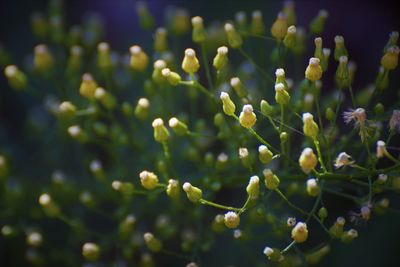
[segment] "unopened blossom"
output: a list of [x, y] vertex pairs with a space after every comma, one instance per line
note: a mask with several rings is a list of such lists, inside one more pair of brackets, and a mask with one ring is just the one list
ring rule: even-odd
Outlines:
[[352, 160], [352, 157], [345, 152], [341, 152], [337, 157], [334, 164], [335, 168], [338, 169], [344, 166], [352, 165], [352, 164], [356, 162]]

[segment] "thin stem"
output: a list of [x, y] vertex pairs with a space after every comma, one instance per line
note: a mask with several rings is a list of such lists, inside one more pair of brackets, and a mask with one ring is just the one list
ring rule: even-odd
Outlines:
[[283, 254], [287, 252], [293, 247], [297, 244], [296, 243], [295, 241], [292, 241], [288, 246], [281, 251], [281, 254]]
[[251, 199], [249, 195], [246, 200], [246, 201], [243, 206], [238, 213], [238, 215], [239, 215], [244, 212], [246, 211], [247, 207], [251, 201]]
[[349, 86], [349, 90], [352, 104], [355, 109], [356, 107], [356, 103], [353, 92], [352, 87], [353, 86]]
[[208, 80], [208, 85], [211, 90], [213, 90], [213, 84], [212, 80], [209, 66], [207, 60], [207, 56], [205, 47], [204, 43], [201, 43], [201, 50], [202, 60], [205, 67], [207, 82]]
[[280, 197], [291, 207], [300, 213], [307, 216], [309, 215], [309, 213], [298, 207], [288, 200], [288, 198], [277, 188], [276, 187], [275, 192], [277, 192]]
[[240, 208], [236, 208], [223, 205], [212, 202], [204, 199], [200, 199], [199, 202], [200, 203], [204, 205], [206, 205], [221, 209], [227, 210], [234, 211], [238, 213], [241, 212], [242, 209]]
[[255, 62], [242, 48], [238, 48], [238, 49], [243, 56], [259, 71], [266, 80], [272, 84], [274, 83], [274, 80], [269, 76], [267, 72], [266, 72], [259, 66], [258, 66]]
[[326, 172], [326, 168], [324, 162], [323, 163], [322, 153], [321, 153], [319, 141], [316, 139], [314, 139], [314, 143], [316, 148], [318, 157], [318, 161], [320, 162], [322, 170], [324, 171], [322, 172]]

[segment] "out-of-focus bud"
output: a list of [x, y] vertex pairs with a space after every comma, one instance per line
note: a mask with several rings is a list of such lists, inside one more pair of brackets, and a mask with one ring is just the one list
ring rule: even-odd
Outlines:
[[336, 72], [335, 79], [336, 77], [336, 82], [339, 88], [340, 89], [344, 89], [349, 87], [350, 86], [350, 82], [348, 66], [347, 63], [348, 63], [348, 59], [347, 56], [341, 56], [339, 60], [339, 64], [337, 69]]
[[260, 105], [260, 107], [261, 113], [265, 115], [265, 116], [269, 116], [273, 115], [274, 112], [274, 108], [268, 103], [269, 102], [265, 100], [261, 100]]
[[329, 63], [329, 59], [331, 52], [332, 51], [328, 48], [323, 48], [322, 51], [322, 58], [320, 59], [320, 63], [323, 71], [325, 72], [328, 68]]
[[52, 198], [49, 194], [45, 193], [39, 196], [39, 203], [42, 207], [47, 216], [51, 217], [55, 217], [59, 215], [60, 213], [60, 209], [58, 205], [52, 200]]
[[345, 46], [344, 39], [344, 37], [339, 35], [337, 36], [335, 36], [334, 40], [335, 44], [334, 55], [334, 59], [337, 61], [339, 61], [341, 56], [345, 56], [348, 57], [348, 52]]
[[247, 92], [243, 85], [238, 77], [232, 77], [230, 81], [230, 85], [231, 85], [235, 92], [240, 98], [244, 98], [247, 97]]
[[388, 42], [387, 43], [384, 48], [384, 51], [382, 52], [386, 53], [388, 48], [393, 47], [391, 46], [396, 46], [399, 38], [399, 32], [395, 31], [394, 31], [390, 33]]
[[381, 59], [381, 65], [387, 70], [392, 70], [396, 68], [398, 64], [398, 60], [400, 49], [398, 46], [392, 46], [388, 48], [386, 52]]
[[99, 43], [97, 47], [98, 51], [98, 55], [97, 62], [100, 69], [108, 69], [112, 67], [112, 62], [111, 57], [109, 44], [105, 42], [101, 42], [103, 43]]
[[320, 10], [317, 16], [311, 21], [310, 26], [310, 32], [317, 35], [317, 34], [321, 34], [324, 30], [325, 23], [328, 16], [328, 12], [325, 10]]
[[342, 217], [338, 217], [335, 222], [331, 227], [329, 230], [330, 233], [332, 238], [336, 239], [340, 239], [343, 234], [343, 230], [345, 222], [345, 219]]
[[153, 28], [155, 23], [155, 19], [154, 18], [150, 13], [146, 4], [145, 1], [138, 1], [136, 5], [136, 8], [137, 14], [139, 18], [139, 23], [142, 29], [149, 30]]
[[229, 45], [233, 48], [239, 48], [242, 46], [243, 42], [243, 40], [240, 34], [238, 33], [233, 25], [229, 23], [227, 23], [224, 25], [224, 29], [227, 36], [228, 42]]
[[134, 113], [137, 118], [141, 120], [145, 120], [148, 116], [150, 104], [149, 100], [146, 98], [140, 98], [135, 108]]
[[31, 17], [31, 24], [33, 33], [37, 38], [42, 40], [45, 39], [48, 33], [48, 23], [46, 20], [45, 16], [41, 13], [34, 13]]
[[88, 140], [88, 136], [86, 132], [78, 125], [73, 125], [67, 128], [69, 129], [67, 130], [70, 136], [76, 139], [80, 142], [83, 143], [87, 141]]
[[117, 102], [117, 101], [114, 95], [104, 89], [105, 88], [98, 87], [95, 91], [94, 98], [100, 102], [106, 109], [111, 110], [116, 106]]
[[34, 48], [34, 52], [33, 65], [35, 70], [40, 72], [44, 72], [49, 70], [53, 68], [54, 62], [53, 57], [49, 50], [47, 46], [43, 44], [39, 45], [38, 45]]
[[89, 261], [96, 261], [100, 255], [100, 249], [98, 245], [94, 243], [93, 243], [88, 242], [84, 244], [82, 248], [82, 254], [85, 259]]
[[171, 32], [176, 35], [182, 35], [186, 33], [190, 30], [190, 19], [188, 10], [183, 8], [178, 8], [176, 9], [175, 9], [171, 17], [170, 18], [170, 24]]
[[168, 47], [167, 36], [167, 31], [165, 28], [159, 27], [161, 28], [157, 28], [157, 29], [154, 36], [154, 50], [157, 52], [161, 52], [159, 53], [166, 51]]
[[280, 12], [277, 17], [271, 28], [271, 33], [274, 38], [279, 41], [282, 41], [284, 38], [287, 32], [288, 27], [286, 15], [284, 13]]
[[197, 43], [201, 43], [204, 42], [207, 36], [207, 34], [203, 24], [203, 21], [202, 17], [198, 16], [191, 18], [192, 26], [193, 30], [192, 31], [192, 38], [193, 42]]
[[319, 185], [318, 184], [317, 180], [313, 178], [309, 179], [308, 179], [306, 183], [306, 190], [308, 194], [309, 195], [314, 197], [318, 195], [320, 193], [321, 189]]
[[228, 49], [226, 46], [222, 46], [217, 49], [217, 55], [214, 57], [213, 62], [213, 66], [214, 66], [216, 70], [220, 70], [224, 68], [227, 64], [228, 63], [228, 59], [227, 55], [228, 53]]
[[284, 38], [283, 42], [286, 48], [287, 47], [289, 49], [294, 49], [296, 45], [296, 32], [297, 30], [295, 26], [293, 25], [292, 25], [288, 27], [287, 32]]
[[27, 86], [28, 81], [26, 76], [17, 66], [13, 65], [10, 65], [5, 68], [4, 73], [8, 81], [9, 86], [14, 89], [19, 90], [25, 89]]
[[251, 29], [251, 33], [254, 35], [264, 35], [265, 33], [265, 29], [263, 21], [262, 12], [259, 10], [257, 10], [252, 13]]
[[283, 12], [286, 16], [288, 25], [295, 25], [297, 20], [297, 17], [295, 11], [295, 5], [294, 1], [289, 0], [284, 2], [283, 11]]
[[148, 232], [144, 234], [144, 240], [146, 245], [150, 251], [155, 252], [159, 252], [162, 248], [162, 244], [160, 240], [154, 237], [155, 236], [151, 233]]
[[280, 182], [279, 178], [269, 169], [265, 169], [264, 168], [263, 173], [265, 180], [265, 185], [267, 189], [271, 190], [275, 190], [279, 186]]
[[142, 49], [140, 46], [135, 45], [130, 47], [131, 58], [130, 59], [130, 65], [133, 70], [138, 71], [142, 71], [146, 70], [149, 60], [147, 55]]
[[92, 99], [95, 97], [95, 92], [98, 87], [96, 81], [94, 80], [92, 75], [88, 73], [84, 73], [86, 74], [83, 74], [81, 83], [80, 88], [79, 90], [81, 95], [87, 98]]
[[168, 140], [169, 136], [170, 135], [168, 130], [164, 125], [164, 123], [162, 119], [161, 118], [157, 118], [152, 122], [152, 126], [154, 129], [154, 139], [158, 142], [163, 143], [161, 142], [165, 142]]

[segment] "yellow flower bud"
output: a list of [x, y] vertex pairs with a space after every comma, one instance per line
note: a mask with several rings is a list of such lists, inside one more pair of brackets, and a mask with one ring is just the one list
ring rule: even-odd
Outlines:
[[169, 133], [168, 129], [164, 126], [164, 123], [162, 119], [161, 118], [157, 118], [152, 122], [152, 126], [154, 129], [154, 139], [158, 142], [163, 142], [167, 141], [169, 137]]
[[265, 33], [265, 29], [263, 21], [263, 19], [261, 11], [257, 10], [252, 13], [251, 29], [251, 33], [254, 35], [264, 35]]
[[220, 70], [224, 68], [227, 64], [228, 63], [228, 59], [227, 55], [228, 53], [228, 49], [226, 46], [222, 46], [217, 49], [217, 55], [214, 57], [213, 62], [213, 66], [214, 66], [216, 70]]
[[341, 56], [339, 59], [339, 64], [336, 72], [335, 79], [336, 77], [336, 82], [339, 88], [342, 89], [349, 87], [350, 83], [349, 71], [347, 63], [348, 63], [348, 59], [347, 56]]
[[192, 34], [192, 38], [193, 42], [197, 43], [201, 43], [204, 42], [207, 36], [207, 34], [204, 28], [203, 21], [202, 17], [198, 16], [191, 18], [191, 20], [193, 29]]
[[10, 65], [5, 68], [4, 73], [6, 77], [11, 88], [19, 90], [19, 89], [23, 89], [26, 88], [27, 84], [27, 78], [25, 74], [23, 72], [19, 70], [17, 66], [13, 65]]
[[163, 68], [161, 72], [162, 74], [172, 86], [174, 86], [178, 85], [181, 81], [181, 77], [178, 73], [170, 71], [170, 69], [168, 68]]
[[237, 228], [238, 227], [240, 223], [240, 219], [239, 215], [236, 212], [230, 211], [224, 215], [224, 222], [225, 226], [231, 229]]
[[268, 148], [268, 147], [264, 145], [260, 145], [258, 148], [259, 155], [259, 159], [263, 164], [267, 164], [272, 160], [273, 154]]
[[252, 176], [250, 179], [250, 180], [247, 187], [246, 186], [246, 191], [251, 199], [257, 199], [259, 195], [260, 191], [259, 184], [259, 177], [257, 176]]
[[325, 24], [325, 22], [328, 16], [328, 12], [325, 10], [320, 10], [317, 16], [311, 21], [310, 26], [310, 32], [314, 34], [320, 34], [323, 32]]
[[316, 196], [319, 194], [321, 189], [320, 188], [316, 179], [312, 178], [307, 180], [306, 185], [307, 185], [306, 188], [308, 195], [315, 197]]
[[233, 116], [235, 113], [236, 106], [230, 98], [229, 94], [225, 92], [221, 92], [220, 97], [220, 98], [222, 101], [223, 106], [223, 110], [226, 115]]
[[277, 17], [271, 28], [271, 33], [274, 38], [279, 41], [283, 40], [287, 32], [287, 28], [288, 28], [286, 15], [284, 13], [280, 12]]
[[148, 233], [145, 233], [143, 237], [146, 245], [150, 251], [154, 252], [158, 252], [162, 249], [162, 245], [161, 241], [154, 237], [155, 236], [151, 233], [147, 232]]
[[146, 98], [140, 98], [135, 108], [134, 113], [137, 118], [141, 120], [145, 120], [148, 116], [150, 104], [149, 100]]
[[82, 248], [82, 254], [85, 259], [89, 261], [96, 261], [98, 258], [100, 254], [100, 249], [98, 245], [97, 244], [88, 242], [89, 243], [85, 243]]
[[343, 36], [338, 36], [340, 35], [336, 36], [335, 36], [334, 40], [335, 44], [334, 55], [334, 59], [337, 61], [339, 61], [340, 57], [343, 56], [347, 56], [348, 58], [348, 52], [346, 48], [344, 43], [344, 39]]
[[183, 70], [189, 74], [196, 73], [200, 67], [199, 61], [198, 60], [196, 56], [196, 54], [194, 50], [190, 48], [189, 48], [185, 50], [185, 55], [181, 66]]
[[47, 46], [43, 44], [39, 45], [37, 45], [34, 49], [34, 54], [33, 63], [35, 70], [40, 71], [46, 71], [52, 68], [54, 64], [53, 59], [53, 57], [49, 50]]
[[229, 23], [227, 23], [224, 25], [224, 29], [227, 36], [228, 42], [229, 45], [233, 48], [238, 48], [242, 46], [243, 42], [241, 35], [238, 33], [233, 25]]
[[263, 115], [264, 114], [265, 116], [269, 116], [273, 115], [274, 109], [268, 102], [269, 101], [263, 100], [261, 100], [260, 105], [260, 109]]
[[345, 219], [342, 217], [338, 217], [334, 224], [333, 224], [329, 230], [330, 233], [332, 238], [336, 239], [340, 239], [343, 234], [343, 230], [345, 222]]
[[303, 113], [302, 117], [303, 121], [303, 131], [305, 135], [314, 139], [316, 139], [317, 136], [319, 132], [319, 128], [317, 123], [313, 120], [313, 115], [309, 113]]
[[144, 71], [147, 67], [149, 60], [147, 55], [142, 49], [140, 46], [135, 45], [130, 47], [131, 58], [130, 59], [130, 65], [133, 70], [138, 71]]
[[85, 97], [91, 99], [93, 99], [97, 88], [98, 87], [96, 82], [93, 78], [91, 74], [87, 73], [84, 73], [82, 77], [82, 81], [80, 87], [80, 94]]
[[139, 176], [140, 180], [141, 183], [144, 188], [150, 190], [154, 189], [157, 185], [159, 180], [158, 179], [157, 175], [152, 172], [150, 172], [145, 170], [141, 172], [140, 172]]
[[238, 77], [233, 77], [232, 79], [231, 77], [230, 83], [232, 87], [236, 93], [240, 98], [245, 98], [247, 96], [247, 92], [243, 86], [243, 85]]
[[257, 119], [255, 113], [254, 114], [252, 105], [248, 104], [246, 105], [244, 105], [239, 117], [239, 121], [242, 126], [246, 128], [251, 128], [255, 124]]
[[398, 46], [393, 46], [389, 47], [384, 55], [381, 59], [381, 65], [387, 70], [392, 70], [396, 68], [398, 64], [398, 59], [400, 50]]
[[321, 61], [323, 57], [322, 48], [323, 50], [322, 46], [322, 43], [323, 41], [321, 37], [318, 37], [314, 39], [315, 48], [314, 57], [320, 59], [320, 61]]
[[290, 100], [290, 96], [288, 92], [285, 90], [285, 86], [283, 83], [279, 83], [275, 85], [275, 99], [277, 103], [282, 105], [286, 105], [288, 104]]
[[67, 132], [68, 130], [69, 135], [74, 138], [83, 143], [83, 142], [87, 141], [88, 137], [86, 132], [84, 130], [83, 131], [79, 125], [73, 125], [69, 127], [68, 126]]
[[264, 253], [268, 258], [270, 260], [273, 262], [279, 262], [284, 260], [284, 257], [279, 249], [267, 247], [265, 247], [263, 251], [263, 255]]
[[275, 190], [279, 186], [280, 182], [279, 178], [269, 169], [265, 169], [264, 168], [263, 173], [265, 180], [265, 185], [267, 189], [271, 190]]
[[166, 192], [168, 196], [175, 199], [179, 197], [180, 193], [179, 181], [173, 179], [169, 179], [167, 187]]
[[293, 25], [292, 25], [288, 27], [287, 32], [284, 38], [283, 42], [286, 48], [293, 49], [296, 45], [296, 32], [297, 30], [295, 26]]
[[97, 58], [98, 66], [101, 68], [108, 68], [112, 67], [112, 62], [110, 52], [110, 48], [108, 43], [102, 42], [103, 43], [99, 43], [97, 47], [98, 51], [98, 60]]
[[104, 107], [110, 110], [114, 108], [117, 102], [115, 97], [110, 93], [105, 90], [104, 88], [98, 87], [95, 91], [94, 98], [100, 102]]
[[284, 2], [283, 12], [287, 18], [287, 21], [289, 25], [295, 25], [297, 20], [295, 10], [295, 5], [294, 1], [289, 0]]
[[169, 127], [171, 127], [176, 134], [182, 136], [188, 134], [188, 127], [186, 124], [174, 117], [169, 120]]
[[154, 50], [157, 52], [162, 52], [166, 51], [168, 47], [167, 42], [167, 30], [164, 28], [161, 27], [157, 29], [154, 36]]
[[193, 186], [189, 183], [187, 182], [183, 184], [183, 189], [186, 193], [187, 194], [187, 198], [192, 202], [197, 203], [202, 197], [202, 190], [199, 188]]
[[60, 113], [67, 116], [71, 116], [75, 115], [75, 113], [77, 109], [72, 103], [68, 101], [64, 101], [59, 105], [59, 109]]
[[47, 216], [51, 217], [55, 217], [59, 215], [60, 214], [60, 210], [59, 206], [55, 203], [54, 202], [49, 194], [45, 193], [41, 195], [40, 196], [38, 202], [42, 207]]
[[300, 157], [299, 158], [299, 164], [303, 171], [304, 172], [307, 174], [311, 172], [316, 166], [318, 161], [316, 156], [311, 148], [305, 148], [302, 152]]
[[163, 60], [156, 60], [153, 65], [153, 70], [152, 77], [153, 81], [159, 84], [162, 84], [164, 81], [165, 83], [165, 78], [162, 74], [162, 70], [166, 68], [167, 66], [166, 62]]
[[302, 243], [306, 241], [308, 237], [308, 231], [307, 226], [306, 224], [302, 222], [298, 222], [294, 228], [292, 230], [291, 235], [293, 239], [296, 243]]
[[317, 58], [310, 58], [309, 63], [309, 64], [306, 69], [305, 73], [305, 77], [309, 80], [313, 82], [314, 82], [321, 79], [322, 75], [322, 69], [320, 65], [320, 60]]

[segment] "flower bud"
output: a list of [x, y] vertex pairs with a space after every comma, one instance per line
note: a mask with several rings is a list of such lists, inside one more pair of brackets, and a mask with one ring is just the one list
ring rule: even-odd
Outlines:
[[219, 214], [217, 215], [216, 215], [213, 221], [212, 226], [212, 230], [216, 232], [216, 233], [220, 233], [224, 231], [225, 227], [224, 226], [224, 215]]
[[284, 260], [284, 257], [279, 249], [267, 247], [265, 247], [263, 251], [263, 255], [264, 253], [268, 258], [270, 261], [275, 262], [279, 262]]
[[152, 122], [152, 126], [154, 129], [154, 138], [156, 141], [161, 143], [167, 141], [169, 137], [169, 133], [168, 129], [164, 126], [164, 123], [162, 119], [161, 118], [157, 118]]
[[143, 29], [149, 30], [149, 29], [153, 28], [154, 24], [155, 24], [155, 20], [154, 18], [149, 11], [147, 5], [145, 1], [138, 1], [136, 5], [136, 9], [139, 20], [140, 27]]
[[308, 231], [307, 226], [306, 224], [302, 222], [298, 222], [294, 228], [292, 230], [291, 235], [293, 239], [296, 243], [302, 243], [306, 241], [308, 237]]
[[225, 92], [221, 92], [220, 97], [221, 100], [223, 105], [223, 110], [225, 114], [229, 116], [233, 116], [235, 113], [236, 106], [230, 98], [229, 94]]
[[141, 120], [145, 120], [148, 116], [150, 104], [149, 100], [146, 98], [140, 98], [138, 101], [136, 106], [134, 110], [134, 113], [137, 118]]
[[34, 49], [34, 54], [33, 63], [34, 69], [41, 72], [51, 70], [54, 64], [54, 59], [47, 46], [43, 44], [40, 45], [37, 45]]
[[310, 179], [308, 179], [306, 185], [307, 183], [307, 187], [306, 187], [308, 195], [315, 197], [316, 196], [320, 193], [321, 190], [316, 179], [312, 178]]
[[311, 21], [310, 26], [310, 32], [314, 34], [320, 34], [323, 32], [325, 24], [325, 22], [328, 16], [328, 12], [325, 10], [320, 10], [317, 16]]
[[227, 36], [228, 42], [229, 45], [233, 48], [238, 48], [242, 46], [243, 42], [241, 35], [238, 33], [233, 25], [229, 23], [227, 23], [224, 25], [224, 29]]
[[59, 106], [59, 110], [62, 115], [69, 116], [74, 116], [77, 109], [72, 103], [68, 101], [63, 101]]
[[72, 76], [76, 74], [82, 68], [83, 62], [83, 48], [77, 45], [75, 45], [70, 48], [70, 53], [67, 64], [66, 71], [68, 75]]
[[398, 46], [392, 46], [388, 48], [386, 52], [381, 59], [381, 65], [387, 70], [392, 70], [396, 68], [398, 64], [398, 60], [400, 49]]
[[142, 71], [146, 70], [149, 60], [147, 54], [143, 51], [141, 47], [137, 45], [135, 45], [130, 47], [130, 55], [131, 53], [130, 64], [131, 68], [136, 71]]
[[251, 160], [251, 156], [250, 158], [249, 152], [247, 148], [239, 148], [239, 157], [244, 167], [245, 166], [246, 168], [250, 168], [252, 163]]
[[288, 90], [288, 86], [285, 76], [285, 72], [283, 68], [278, 68], [277, 70], [276, 68], [275, 74], [276, 78], [275, 85], [280, 83], [284, 84], [284, 89], [287, 90]]
[[102, 69], [106, 69], [112, 67], [112, 62], [111, 57], [109, 44], [105, 42], [101, 42], [103, 43], [99, 43], [97, 47], [98, 51], [98, 56], [97, 60], [98, 66]]
[[343, 36], [338, 36], [340, 35], [336, 36], [335, 36], [334, 40], [335, 44], [334, 55], [334, 59], [337, 61], [339, 61], [340, 57], [343, 56], [347, 56], [348, 58], [348, 52], [346, 48], [344, 43], [344, 39]]
[[299, 164], [303, 171], [303, 172], [307, 174], [311, 172], [316, 166], [318, 162], [316, 156], [311, 148], [305, 148], [302, 152], [300, 157], [299, 158]]
[[114, 181], [113, 181], [111, 185], [114, 190], [120, 192], [124, 198], [128, 199], [129, 200], [133, 194], [134, 189], [134, 185], [132, 183], [128, 182], [123, 182], [116, 180]]
[[82, 128], [78, 125], [73, 125], [69, 127], [68, 126], [67, 132], [68, 130], [69, 135], [74, 138], [81, 142], [85, 142], [86, 141], [88, 137], [85, 131], [81, 129]]
[[241, 98], [245, 98], [247, 96], [247, 92], [243, 85], [238, 77], [234, 77], [230, 79], [230, 84], [234, 90], [237, 95]]
[[168, 196], [174, 199], [177, 199], [179, 197], [181, 190], [180, 192], [179, 181], [177, 180], [170, 179], [169, 178], [167, 187], [166, 192]]
[[162, 244], [160, 240], [154, 237], [155, 236], [151, 233], [147, 232], [148, 233], [145, 233], [143, 237], [146, 245], [148, 249], [152, 252], [159, 252], [162, 248]]
[[329, 63], [329, 59], [331, 52], [332, 51], [328, 48], [323, 48], [322, 51], [322, 59], [321, 57], [320, 62], [323, 72], [327, 71]]
[[91, 172], [96, 178], [100, 180], [104, 180], [105, 178], [105, 176], [102, 164], [101, 163], [99, 160], [94, 160], [90, 162], [89, 168]]
[[262, 12], [259, 10], [257, 10], [252, 13], [251, 29], [251, 33], [254, 35], [264, 35], [265, 33], [265, 29], [263, 21]]
[[34, 247], [38, 247], [42, 244], [43, 238], [41, 233], [35, 231], [31, 231], [33, 232], [28, 233], [26, 239], [27, 246], [28, 245]]
[[171, 32], [176, 35], [182, 35], [189, 31], [190, 29], [190, 19], [188, 10], [183, 8], [176, 8], [173, 13], [170, 19], [171, 20], [169, 24], [170, 24]]
[[274, 111], [274, 108], [268, 103], [269, 102], [265, 100], [261, 100], [260, 105], [260, 109], [262, 114], [266, 116], [272, 116]]
[[345, 152], [341, 152], [337, 157], [334, 165], [336, 169], [338, 169], [344, 166], [352, 165], [356, 161], [351, 161], [352, 157]]
[[398, 40], [399, 36], [399, 32], [395, 31], [394, 31], [390, 33], [388, 42], [387, 43], [384, 48], [384, 51], [382, 52], [386, 53], [388, 48], [389, 48], [393, 46], [397, 45]]
[[157, 185], [159, 180], [158, 179], [157, 175], [152, 172], [151, 172], [144, 170], [139, 175], [140, 181], [142, 185], [145, 189], [150, 190], [154, 189]]
[[85, 259], [89, 261], [96, 261], [98, 258], [100, 254], [100, 249], [98, 245], [94, 243], [92, 243], [88, 242], [84, 244], [82, 248], [82, 254]]
[[103, 88], [99, 87], [95, 90], [94, 97], [94, 98], [100, 102], [106, 109], [111, 110], [116, 106], [117, 102], [115, 96], [108, 92]]
[[326, 208], [325, 207], [321, 207], [318, 212], [318, 217], [322, 220], [320, 221], [324, 221], [327, 218], [328, 214], [328, 212]]
[[218, 170], [222, 170], [226, 168], [229, 158], [227, 154], [225, 153], [220, 153], [217, 158], [216, 165], [215, 163], [215, 168]]
[[314, 53], [314, 57], [320, 59], [320, 61], [321, 61], [323, 57], [322, 46], [323, 41], [321, 37], [318, 37], [314, 39], [315, 49]]
[[351, 243], [354, 239], [358, 237], [358, 233], [357, 230], [353, 229], [351, 229], [349, 230], [344, 232], [341, 237], [341, 241], [346, 244], [347, 244]]
[[178, 73], [170, 71], [170, 69], [168, 68], [163, 68], [161, 72], [162, 74], [167, 80], [170, 84], [170, 85], [174, 86], [178, 85], [181, 81], [181, 77]]
[[285, 85], [282, 83], [278, 83], [276, 84], [275, 85], [275, 99], [278, 104], [282, 105], [286, 105], [288, 104], [290, 100], [290, 96], [288, 92], [285, 89]]
[[198, 60], [196, 56], [196, 54], [194, 50], [190, 48], [189, 48], [185, 50], [185, 55], [181, 66], [184, 71], [189, 74], [192, 74], [197, 72], [200, 67], [199, 61]]
[[59, 206], [55, 203], [53, 202], [52, 198], [49, 194], [45, 193], [39, 196], [39, 203], [42, 207], [47, 216], [51, 217], [55, 217], [59, 215], [60, 214], [60, 210]]
[[316, 139], [319, 132], [319, 128], [317, 123], [313, 120], [313, 115], [309, 113], [303, 113], [302, 117], [303, 121], [303, 131], [305, 135], [314, 139]]
[[168, 46], [167, 37], [167, 31], [165, 28], [159, 27], [161, 28], [157, 28], [157, 29], [154, 36], [154, 50], [157, 52], [161, 53], [167, 50]]
[[237, 228], [238, 227], [240, 223], [240, 219], [239, 215], [236, 212], [230, 211], [224, 215], [224, 222], [225, 226], [231, 229]]
[[383, 104], [379, 102], [380, 103], [377, 103], [374, 107], [374, 113], [379, 116], [380, 115], [382, 115], [384, 113], [385, 109], [385, 108]]
[[162, 70], [166, 68], [167, 66], [166, 62], [163, 60], [156, 60], [153, 65], [153, 68], [152, 79], [155, 83], [160, 84], [164, 83], [165, 82], [165, 78], [162, 74]]
[[246, 128], [251, 128], [255, 123], [257, 119], [255, 114], [253, 111], [253, 107], [249, 104], [245, 105], [244, 105], [239, 117], [239, 121], [242, 126]]
[[250, 179], [250, 180], [247, 187], [246, 186], [246, 190], [248, 194], [248, 196], [252, 199], [257, 199], [259, 195], [260, 191], [259, 184], [259, 177], [257, 176], [252, 176]]
[[340, 239], [343, 233], [343, 228], [345, 223], [345, 219], [342, 217], [338, 217], [333, 225], [329, 230], [330, 233], [332, 238], [336, 239]]
[[206, 30], [204, 28], [203, 21], [202, 17], [198, 16], [191, 18], [191, 20], [193, 29], [192, 32], [192, 38], [193, 42], [197, 43], [201, 43], [204, 42], [207, 36]]
[[380, 90], [384, 90], [384, 89], [388, 88], [389, 84], [389, 71], [382, 66], [380, 66], [378, 74], [376, 79], [375, 84], [376, 89]]
[[306, 79], [311, 80], [309, 81], [314, 82], [321, 79], [322, 75], [322, 69], [320, 64], [320, 60], [317, 58], [310, 58], [309, 63], [309, 64], [306, 69], [305, 74]]
[[48, 33], [48, 26], [49, 26], [45, 16], [41, 13], [34, 13], [31, 17], [31, 25], [33, 33], [38, 39], [44, 39]]
[[381, 158], [385, 157], [388, 152], [386, 148], [386, 145], [384, 141], [380, 140], [378, 142], [377, 140], [376, 147], [376, 156], [378, 159]]
[[335, 113], [331, 107], [328, 107], [325, 111], [325, 118], [329, 121], [334, 121], [336, 115], [335, 114]]
[[264, 168], [263, 173], [265, 180], [265, 185], [267, 189], [271, 190], [275, 190], [279, 186], [280, 182], [279, 178], [269, 169], [265, 169]]
[[284, 38], [283, 42], [286, 48], [291, 49], [295, 48], [296, 44], [296, 32], [297, 30], [295, 26], [293, 25], [292, 25], [288, 27], [287, 32]]
[[240, 11], [235, 14], [235, 25], [237, 25], [239, 30], [239, 31], [246, 32], [248, 31], [247, 18], [247, 16], [245, 12], [244, 11]]
[[93, 99], [95, 95], [95, 92], [97, 88], [98, 87], [96, 82], [93, 78], [91, 74], [87, 73], [83, 74], [81, 83], [80, 88], [80, 94], [85, 97], [89, 99]]
[[7, 79], [8, 79], [8, 83], [11, 88], [19, 90], [21, 89], [25, 89], [27, 85], [27, 78], [25, 74], [21, 71], [19, 70], [17, 66], [13, 65], [10, 65], [5, 68], [4, 73]]
[[338, 84], [339, 89], [343, 89], [349, 87], [350, 85], [350, 78], [348, 68], [347, 62], [348, 64], [348, 60], [347, 56], [341, 56], [339, 59], [339, 63], [338, 67], [336, 71], [336, 75], [335, 75], [337, 86]]
[[400, 110], [393, 110], [393, 112], [389, 122], [389, 127], [391, 132], [400, 132]]
[[199, 188], [192, 186], [190, 183], [186, 182], [183, 185], [183, 190], [186, 192], [187, 196], [187, 197], [191, 202], [196, 203], [202, 198], [202, 190]]
[[177, 135], [182, 136], [188, 134], [188, 127], [186, 124], [174, 117], [169, 120], [169, 125]]
[[132, 235], [136, 221], [136, 217], [134, 215], [130, 214], [119, 224], [119, 232], [120, 238], [125, 239], [125, 240], [129, 238]]
[[259, 155], [259, 159], [263, 164], [267, 164], [272, 161], [273, 153], [269, 150], [267, 146], [263, 145], [260, 145], [258, 148]]
[[278, 41], [279, 41], [283, 40], [287, 32], [287, 28], [288, 28], [286, 15], [284, 13], [280, 12], [277, 17], [271, 28], [271, 33], [274, 38]]
[[304, 54], [306, 50], [306, 38], [304, 29], [300, 27], [299, 27], [297, 28], [296, 29], [296, 39], [295, 44], [296, 44], [292, 49], [294, 54], [299, 56]]
[[220, 70], [224, 68], [227, 64], [228, 63], [228, 59], [227, 55], [228, 53], [228, 49], [226, 46], [222, 46], [217, 49], [217, 55], [214, 57], [213, 62], [213, 66], [214, 66], [216, 70]]

